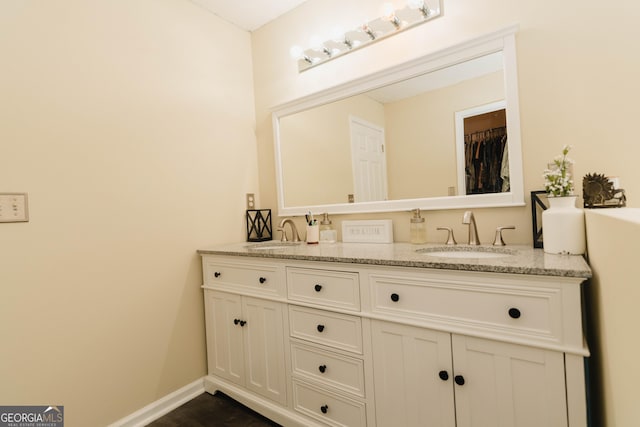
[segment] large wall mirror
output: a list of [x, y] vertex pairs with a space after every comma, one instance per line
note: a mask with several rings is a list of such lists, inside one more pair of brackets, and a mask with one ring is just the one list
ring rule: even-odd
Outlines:
[[279, 215], [299, 215], [308, 212], [350, 213], [396, 211], [418, 208], [425, 210], [524, 205], [515, 43], [516, 27], [511, 27], [428, 55], [413, 61], [283, 105], [273, 111]]

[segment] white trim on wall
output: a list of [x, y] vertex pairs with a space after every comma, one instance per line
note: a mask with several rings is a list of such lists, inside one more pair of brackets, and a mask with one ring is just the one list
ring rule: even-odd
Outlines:
[[154, 421], [185, 403], [205, 392], [204, 385], [204, 377], [203, 377], [155, 401], [133, 413], [109, 425], [108, 427], [142, 427]]

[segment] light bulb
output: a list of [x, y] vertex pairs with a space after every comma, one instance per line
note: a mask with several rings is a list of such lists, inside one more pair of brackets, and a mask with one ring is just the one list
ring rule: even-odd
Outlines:
[[407, 4], [409, 8], [414, 10], [418, 9], [422, 9], [424, 6], [424, 0], [408, 0]]
[[342, 28], [338, 27], [334, 27], [331, 29], [330, 36], [331, 40], [338, 42], [340, 42], [344, 41], [344, 32]]
[[395, 10], [392, 3], [386, 2], [381, 7], [381, 15], [384, 20], [390, 21], [394, 20], [395, 16]]
[[425, 18], [429, 17], [431, 13], [430, 9], [426, 5], [424, 0], [408, 0], [407, 4], [409, 8], [415, 10], [419, 10]]
[[400, 26], [400, 22], [395, 13], [395, 10], [392, 3], [387, 2], [382, 5], [381, 11], [382, 19], [387, 21], [393, 24], [397, 30]]
[[289, 52], [291, 57], [292, 58], [297, 60], [302, 58], [304, 56], [304, 52], [303, 48], [297, 45], [295, 45], [291, 47]]
[[310, 47], [314, 50], [319, 51], [323, 51], [324, 49], [324, 45], [322, 39], [318, 36], [316, 35], [310, 38]]

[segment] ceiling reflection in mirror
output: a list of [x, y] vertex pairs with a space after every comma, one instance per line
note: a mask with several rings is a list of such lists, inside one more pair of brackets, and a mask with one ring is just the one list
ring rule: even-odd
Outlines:
[[[505, 53], [500, 49], [461, 60], [416, 76], [290, 113], [275, 115], [280, 208], [295, 208], [324, 207], [326, 211], [358, 211], [345, 205], [362, 205], [362, 211], [391, 210], [400, 204], [392, 202], [415, 201], [416, 206], [424, 207], [425, 201], [434, 200], [479, 197], [487, 193], [510, 192], [509, 178], [511, 166], [508, 155], [507, 122], [509, 117], [506, 99]], [[490, 115], [485, 106], [502, 105], [502, 123], [480, 120], [460, 128], [457, 123], [462, 113], [478, 111], [477, 117]], [[466, 124], [475, 116], [470, 113], [464, 116]], [[491, 129], [484, 140], [479, 137]], [[519, 145], [514, 152], [519, 155]]]

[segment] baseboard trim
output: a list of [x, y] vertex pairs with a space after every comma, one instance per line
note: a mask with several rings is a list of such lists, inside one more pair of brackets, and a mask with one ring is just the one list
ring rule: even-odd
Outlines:
[[204, 383], [204, 378], [201, 378], [163, 397], [133, 413], [109, 425], [109, 427], [143, 427], [161, 417], [176, 408], [205, 392]]

